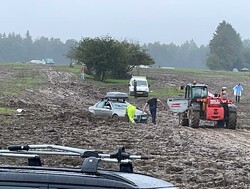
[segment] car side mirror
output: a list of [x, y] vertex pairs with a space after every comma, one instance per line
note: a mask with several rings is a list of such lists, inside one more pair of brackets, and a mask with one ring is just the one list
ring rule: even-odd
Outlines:
[[131, 86], [129, 83], [128, 86]]
[[150, 87], [150, 85], [147, 86]]

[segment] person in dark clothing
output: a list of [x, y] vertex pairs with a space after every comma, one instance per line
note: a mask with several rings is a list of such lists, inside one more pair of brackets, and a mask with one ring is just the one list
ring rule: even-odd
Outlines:
[[145, 111], [146, 107], [149, 106], [150, 113], [152, 117], [152, 123], [155, 124], [156, 124], [156, 118], [157, 106], [157, 102], [160, 102], [164, 108], [165, 106], [160, 99], [155, 98], [151, 98], [151, 100], [150, 98], [144, 106], [143, 111]]
[[138, 81], [134, 80], [134, 97], [137, 98], [137, 82]]

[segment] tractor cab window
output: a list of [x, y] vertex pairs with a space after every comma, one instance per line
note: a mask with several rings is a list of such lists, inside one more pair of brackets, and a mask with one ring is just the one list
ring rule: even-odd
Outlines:
[[193, 87], [192, 89], [192, 93], [194, 98], [202, 98], [207, 97], [208, 93], [207, 88], [205, 87]]

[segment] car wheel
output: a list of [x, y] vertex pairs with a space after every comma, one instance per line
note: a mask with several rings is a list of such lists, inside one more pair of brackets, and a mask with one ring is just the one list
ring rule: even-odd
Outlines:
[[115, 121], [119, 121], [119, 116], [116, 114], [115, 113], [112, 117], [113, 120]]

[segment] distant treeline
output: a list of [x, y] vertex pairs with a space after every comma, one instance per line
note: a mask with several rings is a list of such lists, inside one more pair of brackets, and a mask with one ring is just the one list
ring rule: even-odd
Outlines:
[[142, 47], [149, 50], [148, 51], [148, 52], [156, 62], [154, 66], [155, 67], [166, 67], [187, 68], [206, 68], [206, 59], [209, 52], [209, 47], [207, 46], [201, 45], [199, 48], [193, 40], [190, 41], [187, 41], [181, 45], [179, 46], [172, 43], [170, 44], [161, 44], [158, 42], [146, 44]]
[[0, 62], [26, 62], [30, 61], [34, 59], [39, 60], [50, 58], [54, 59], [56, 64], [66, 64], [70, 62], [70, 60], [66, 58], [66, 54], [70, 51], [70, 48], [75, 46], [76, 42], [75, 40], [68, 40], [64, 43], [59, 40], [61, 39], [55, 38], [40, 37], [39, 39], [33, 40], [28, 30], [24, 38], [19, 34], [11, 33], [7, 34], [0, 34]]
[[[24, 38], [19, 34], [12, 33], [6, 34], [0, 34], [0, 62], [27, 62], [36, 59], [42, 60], [43, 59], [50, 58], [54, 59], [56, 64], [69, 64], [70, 60], [67, 56], [72, 48], [74, 48], [79, 41], [72, 39], [67, 40], [64, 44], [59, 38], [54, 38], [40, 37], [39, 39], [33, 40], [28, 30]], [[155, 63], [152, 67], [165, 67], [188, 68], [207, 68], [206, 62], [209, 54], [209, 46], [202, 45], [198, 47], [192, 39], [191, 41], [187, 41], [181, 45], [177, 45], [173, 43], [167, 44], [162, 44], [159, 42], [151, 43], [142, 45], [142, 48], [147, 50], [147, 53], [154, 59]], [[246, 47], [249, 47], [249, 40], [244, 40], [242, 44]]]
[[[69, 52], [72, 47], [75, 47], [77, 41], [72, 39], [68, 40], [64, 43], [57, 38], [52, 38], [42, 37], [38, 39], [33, 40], [28, 30], [24, 38], [19, 34], [11, 33], [7, 34], [0, 34], [0, 62], [27, 62], [34, 59], [38, 59], [53, 58], [56, 64], [69, 64], [70, 60], [66, 56]], [[182, 68], [206, 68], [205, 64], [206, 56], [210, 49], [206, 46], [197, 47], [194, 41], [188, 41], [183, 44], [179, 46], [172, 43], [167, 45], [165, 44], [160, 44], [159, 42], [151, 43], [143, 45], [143, 48], [148, 49], [148, 53], [155, 61], [157, 63], [152, 66], [156, 67], [163, 67], [168, 66]]]

